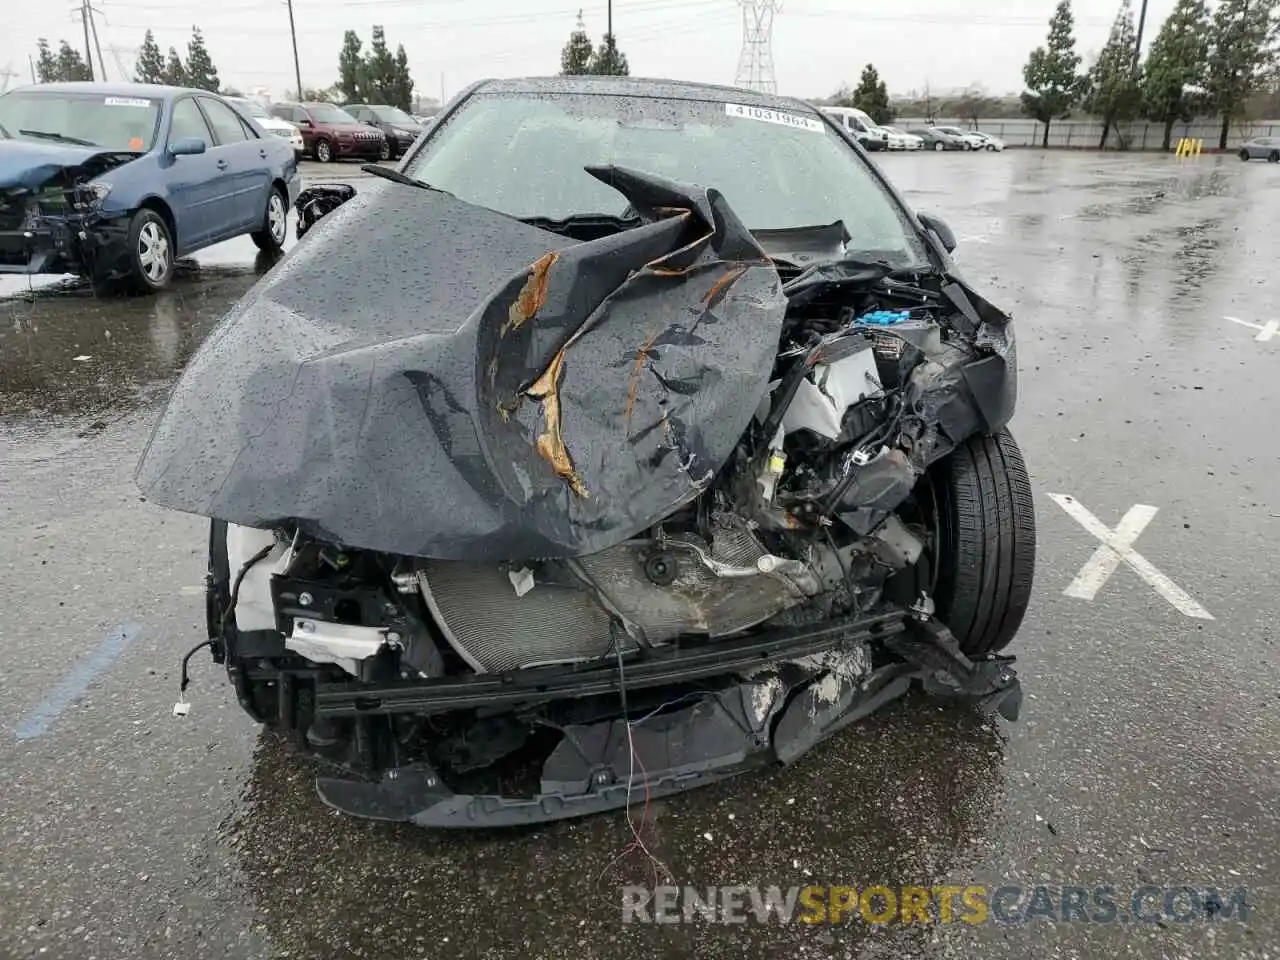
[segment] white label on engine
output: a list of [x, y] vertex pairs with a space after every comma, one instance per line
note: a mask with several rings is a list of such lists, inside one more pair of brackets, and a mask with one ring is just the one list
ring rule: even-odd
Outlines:
[[817, 119], [756, 106], [726, 103], [726, 112], [728, 116], [778, 124], [794, 128], [822, 133], [825, 126]]
[[152, 102], [148, 99], [116, 97], [106, 97], [104, 101], [105, 105], [147, 108], [151, 106]]

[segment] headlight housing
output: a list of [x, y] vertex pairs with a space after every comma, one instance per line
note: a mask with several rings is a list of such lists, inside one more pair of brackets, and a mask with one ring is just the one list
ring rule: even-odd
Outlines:
[[105, 201], [112, 188], [111, 184], [100, 181], [92, 181], [78, 186], [75, 205], [77, 209], [89, 211], [99, 209]]

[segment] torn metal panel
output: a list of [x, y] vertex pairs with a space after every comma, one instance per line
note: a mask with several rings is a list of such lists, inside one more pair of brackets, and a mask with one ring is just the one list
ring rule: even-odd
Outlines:
[[[787, 304], [775, 267], [718, 193], [607, 166], [588, 171], [620, 191], [647, 222], [624, 232], [582, 244], [437, 192], [376, 185], [326, 215], [326, 228], [301, 245], [237, 306], [195, 356], [175, 389], [138, 468], [137, 482], [153, 503], [260, 528], [295, 519], [304, 531], [343, 544], [424, 557], [474, 560], [580, 556], [618, 544], [698, 495], [729, 456], [766, 389]], [[376, 268], [383, 282], [367, 283]]]

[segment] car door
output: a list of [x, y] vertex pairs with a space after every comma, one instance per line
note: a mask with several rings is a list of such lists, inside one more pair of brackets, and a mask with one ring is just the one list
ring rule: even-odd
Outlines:
[[[213, 153], [215, 139], [204, 117], [192, 96], [183, 96], [174, 101], [165, 142], [166, 153], [161, 162], [177, 235], [175, 243], [180, 253], [198, 248], [210, 242], [220, 221], [228, 216], [231, 203], [229, 182], [217, 165], [217, 159]], [[203, 154], [175, 156], [167, 152], [169, 145], [184, 139], [198, 139], [207, 146]]]
[[197, 100], [212, 130], [216, 143], [214, 150], [217, 168], [228, 177], [230, 196], [229, 215], [218, 237], [223, 238], [236, 235], [260, 226], [264, 218], [270, 181], [268, 151], [254, 131], [226, 104], [207, 96], [199, 96]]

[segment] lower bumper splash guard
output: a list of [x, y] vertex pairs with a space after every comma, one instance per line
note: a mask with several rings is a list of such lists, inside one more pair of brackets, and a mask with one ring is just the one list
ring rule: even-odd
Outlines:
[[[531, 797], [456, 794], [429, 765], [416, 764], [387, 771], [379, 782], [318, 778], [317, 790], [324, 803], [349, 815], [436, 828], [480, 828], [524, 825], [571, 818], [616, 809], [626, 805], [694, 789], [780, 762], [789, 764], [824, 739], [903, 695], [917, 679], [928, 691], [1015, 716], [1021, 688], [1008, 660], [1002, 658], [994, 676], [979, 662], [971, 673], [920, 663], [920, 653], [908, 663], [893, 663], [861, 678], [846, 678], [829, 671], [789, 687], [776, 675], [739, 684], [706, 696], [684, 709], [631, 721], [630, 734], [623, 718], [564, 728], [564, 736], [543, 765], [539, 794]], [[935, 647], [922, 629], [918, 649]]]

